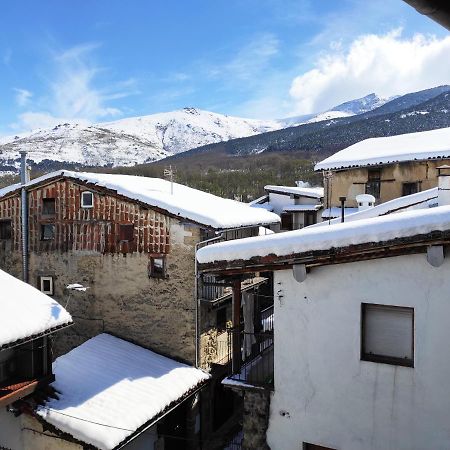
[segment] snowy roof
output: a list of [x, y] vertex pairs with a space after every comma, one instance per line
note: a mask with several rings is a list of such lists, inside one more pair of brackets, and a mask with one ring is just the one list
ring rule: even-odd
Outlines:
[[100, 449], [113, 449], [124, 441], [129, 440], [139, 428], [156, 420], [164, 413], [178, 402], [194, 391], [209, 379], [209, 375], [198, 369], [185, 365], [126, 341], [107, 334], [100, 334], [55, 360], [53, 367], [56, 381], [52, 385], [58, 393], [58, 399], [51, 399], [43, 406], [38, 408], [37, 413], [46, 421], [62, 431], [68, 433], [78, 440], [95, 446]]
[[[223, 198], [173, 182], [173, 196], [171, 192], [171, 182], [164, 179], [125, 175], [64, 171], [50, 173], [26, 183], [28, 188], [53, 178], [66, 177], [93, 184], [116, 191], [121, 195], [164, 210], [173, 215], [218, 229], [235, 228], [245, 226], [260, 225], [277, 223], [281, 220], [277, 215], [263, 209], [253, 208], [246, 204], [232, 200]], [[20, 188], [20, 184], [16, 184], [0, 191], [0, 197]]]
[[[348, 209], [355, 209], [357, 212], [349, 213], [345, 213], [345, 222], [376, 217], [396, 212], [400, 212], [407, 209], [429, 208], [437, 205], [438, 188], [433, 188], [417, 193], [400, 197], [367, 209], [360, 211], [355, 208], [345, 208]], [[332, 219], [329, 224], [340, 223], [340, 208], [335, 208], [339, 210], [339, 214], [336, 219]], [[329, 225], [328, 221], [326, 221], [311, 225], [315, 227]], [[325, 217], [323, 213], [321, 217]]]
[[0, 319], [0, 349], [10, 347], [19, 343], [24, 340], [42, 335], [65, 325], [72, 323], [72, 319], [70, 315], [61, 305], [51, 298], [33, 287], [0, 270], [0, 281], [1, 291], [0, 306], [1, 310]]
[[405, 161], [424, 160], [450, 157], [450, 128], [435, 129], [435, 130], [384, 137], [366, 139], [350, 146], [340, 151], [320, 162], [315, 166], [315, 170], [325, 170], [342, 169], [352, 167], [386, 164]]
[[325, 227], [308, 227], [298, 230], [260, 237], [247, 238], [215, 244], [201, 249], [197, 252], [197, 258], [200, 264], [205, 264], [220, 261], [248, 260], [252, 258], [272, 255], [277, 256], [284, 256], [321, 251], [361, 244], [383, 242], [403, 237], [411, 237], [436, 231], [443, 231], [450, 230], [450, 206], [444, 206], [423, 210], [416, 210], [367, 219], [335, 224]]
[[306, 187], [290, 186], [282, 186], [268, 185], [263, 188], [268, 192], [276, 193], [284, 195], [297, 195], [306, 197], [310, 197], [319, 199], [324, 196], [324, 187], [314, 187], [310, 188]]
[[315, 211], [319, 210], [322, 206], [321, 204], [304, 204], [300, 205], [289, 205], [285, 207], [284, 207], [283, 211], [286, 212], [298, 212], [311, 211]]
[[[341, 208], [339, 207], [331, 207], [323, 210], [321, 215], [323, 219], [325, 219], [341, 217]], [[358, 212], [358, 208], [344, 208], [344, 217], [346, 217], [349, 215], [354, 214]]]

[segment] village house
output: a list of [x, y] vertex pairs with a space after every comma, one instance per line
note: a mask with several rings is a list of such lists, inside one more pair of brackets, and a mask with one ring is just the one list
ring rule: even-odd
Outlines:
[[1, 302], [0, 327], [0, 448], [19, 450], [26, 448], [35, 448], [25, 442], [26, 436], [21, 432], [24, 425], [23, 414], [25, 401], [35, 396], [42, 396], [55, 378], [52, 368], [52, 338], [55, 333], [59, 332], [72, 324], [72, 319], [69, 313], [57, 302], [29, 285], [0, 270]]
[[[225, 371], [228, 363], [226, 324], [231, 318], [231, 298], [226, 288], [212, 278], [197, 285], [195, 255], [196, 249], [211, 242], [256, 235], [267, 230], [263, 226], [278, 226], [280, 218], [273, 213], [212, 195], [161, 179], [116, 175], [58, 171], [30, 181], [25, 179], [20, 183], [0, 190], [0, 267], [17, 276], [21, 276], [43, 292], [60, 300], [74, 316], [75, 325], [62, 333], [55, 345], [55, 355], [62, 355], [99, 334], [108, 333], [180, 362], [212, 371], [212, 383], [202, 392], [201, 411], [201, 428], [197, 395], [190, 400], [198, 406], [190, 409], [188, 436], [195, 429], [196, 440], [200, 439], [199, 428], [204, 439], [223, 424], [233, 411], [234, 397], [222, 392], [222, 386], [214, 382]], [[224, 414], [220, 407], [221, 394], [229, 405]]]
[[281, 220], [279, 231], [287, 231], [302, 228], [314, 224], [318, 222], [323, 200], [324, 190], [322, 187], [311, 187], [306, 183], [299, 181], [296, 186], [286, 186], [268, 185], [264, 187], [266, 194], [250, 203], [252, 207], [265, 209], [273, 212], [280, 216]]
[[[450, 313], [450, 305], [445, 299], [450, 287], [447, 275], [450, 265], [447, 253], [450, 242], [450, 176], [441, 169], [440, 184], [437, 195], [438, 206], [340, 223], [214, 245], [198, 251], [199, 272], [215, 275], [236, 284], [233, 300], [235, 313], [234, 329], [241, 337], [233, 342], [233, 372], [225, 382], [231, 389], [244, 391], [243, 449], [289, 450], [294, 448], [315, 449], [447, 449], [450, 438], [449, 411], [450, 367], [445, 356], [450, 335], [446, 319]], [[267, 329], [274, 331], [258, 338], [256, 322], [247, 324], [237, 281], [261, 271], [273, 271], [274, 313], [269, 327], [261, 316], [260, 336]]]
[[345, 201], [346, 215], [356, 212], [358, 207], [356, 196], [362, 194], [374, 195], [376, 204], [383, 203], [400, 197], [417, 193], [437, 186], [438, 172], [437, 167], [450, 163], [450, 128], [444, 128], [435, 130], [392, 136], [367, 139], [359, 142], [335, 154], [316, 164], [315, 170], [323, 172], [325, 189], [323, 219], [339, 217], [342, 201]]

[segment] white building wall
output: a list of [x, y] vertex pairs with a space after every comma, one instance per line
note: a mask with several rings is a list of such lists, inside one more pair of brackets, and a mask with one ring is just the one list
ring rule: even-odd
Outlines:
[[4, 448], [14, 450], [24, 450], [22, 435], [22, 423], [20, 417], [16, 417], [11, 413], [7, 412], [6, 408], [0, 408], [0, 448]]
[[[442, 267], [435, 268], [428, 264], [424, 254], [314, 268], [303, 283], [296, 283], [290, 270], [276, 272], [274, 286], [282, 291], [283, 299], [275, 298], [275, 390], [272, 398], [268, 442], [272, 450], [299, 450], [304, 442], [345, 450], [379, 450], [426, 449], [441, 450], [450, 448], [450, 259], [446, 259]], [[415, 368], [410, 368], [364, 361], [360, 360], [361, 302], [415, 307]]]

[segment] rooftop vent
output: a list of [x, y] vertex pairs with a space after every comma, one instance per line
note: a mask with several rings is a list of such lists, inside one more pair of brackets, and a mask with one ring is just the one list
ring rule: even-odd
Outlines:
[[356, 196], [356, 201], [358, 205], [358, 212], [366, 210], [375, 206], [375, 198], [373, 195], [367, 194], [361, 194]]

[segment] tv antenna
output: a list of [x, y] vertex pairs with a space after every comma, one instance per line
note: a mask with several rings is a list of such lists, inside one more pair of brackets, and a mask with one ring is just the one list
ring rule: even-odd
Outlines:
[[171, 181], [171, 195], [173, 195], [173, 191], [174, 177], [176, 173], [176, 168], [170, 165], [164, 169], [164, 176]]

